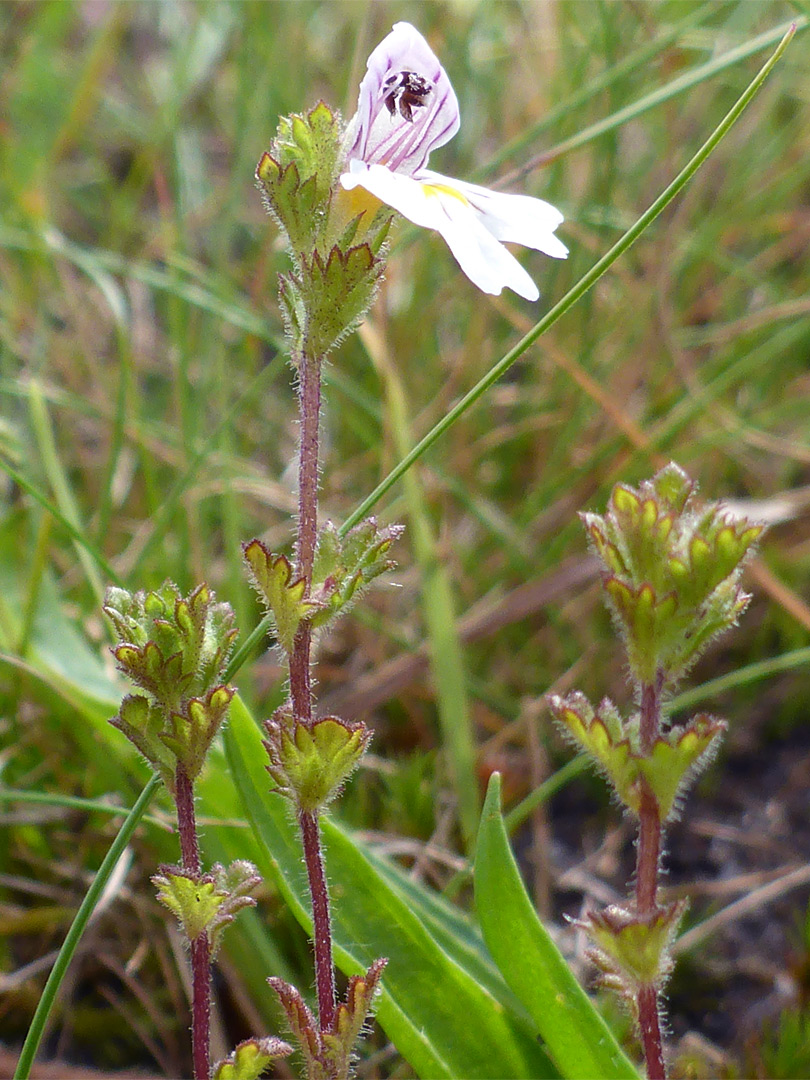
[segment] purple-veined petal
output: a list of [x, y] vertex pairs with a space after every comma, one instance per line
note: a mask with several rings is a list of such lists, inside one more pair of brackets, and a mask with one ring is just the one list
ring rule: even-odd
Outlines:
[[542, 252], [554, 258], [567, 258], [568, 248], [554, 235], [554, 231], [564, 220], [563, 214], [549, 203], [530, 196], [498, 192], [473, 184], [445, 177], [440, 174], [424, 169], [418, 174], [417, 179], [431, 183], [447, 185], [457, 189], [465, 196], [488, 231], [498, 240], [517, 243]]
[[456, 181], [442, 177], [431, 182], [392, 172], [384, 166], [351, 161], [349, 172], [340, 176], [341, 184], [348, 191], [359, 185], [418, 226], [437, 230], [444, 238], [461, 268], [471, 281], [486, 293], [498, 296], [505, 286], [529, 300], [537, 300], [539, 292], [532, 279], [510, 252], [488, 230]]
[[[372, 52], [367, 63], [367, 71], [360, 86], [357, 112], [348, 125], [346, 140], [347, 158], [364, 161], [368, 164], [384, 164], [394, 171], [410, 175], [425, 165], [432, 150], [446, 143], [458, 130], [460, 121], [457, 98], [445, 70], [420, 33], [407, 22], [395, 23], [392, 31]], [[400, 72], [412, 72], [427, 80], [434, 87], [424, 106], [413, 108], [411, 122], [395, 107], [393, 115], [385, 104], [385, 79]]]

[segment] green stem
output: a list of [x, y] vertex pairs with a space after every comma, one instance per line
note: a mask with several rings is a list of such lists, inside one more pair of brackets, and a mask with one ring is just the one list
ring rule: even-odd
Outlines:
[[159, 775], [153, 775], [144, 788], [128, 815], [112, 844], [78, 910], [49, 976], [38, 1004], [20, 1055], [14, 1075], [14, 1080], [27, 1080], [61, 983], [84, 931], [110, 877], [161, 782]]

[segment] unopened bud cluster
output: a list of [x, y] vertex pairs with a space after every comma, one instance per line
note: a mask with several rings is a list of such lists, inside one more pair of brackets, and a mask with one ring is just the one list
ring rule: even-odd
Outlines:
[[342, 133], [339, 117], [321, 101], [306, 114], [281, 119], [273, 144], [260, 161], [255, 173], [267, 207], [288, 240], [294, 270], [280, 276], [280, 302], [294, 360], [303, 353], [322, 359], [357, 325], [372, 303], [384, 265], [383, 250], [393, 215], [379, 204], [372, 208], [355, 208], [338, 183], [342, 162]]
[[[677, 810], [686, 788], [713, 755], [726, 724], [702, 713], [681, 724], [671, 724], [666, 717], [666, 697], [710, 641], [735, 623], [749, 600], [740, 583], [743, 566], [763, 531], [761, 526], [735, 516], [717, 504], [699, 505], [693, 482], [673, 463], [636, 489], [620, 484], [612, 492], [605, 515], [582, 514], [593, 547], [603, 564], [602, 586], [625, 646], [636, 708], [625, 716], [609, 699], [594, 707], [580, 692], [549, 698], [550, 709], [566, 736], [587, 755], [608, 780], [621, 803], [635, 819], [653, 818], [657, 834]], [[593, 955], [605, 975], [605, 981], [632, 1002], [640, 987], [662, 988], [671, 967], [671, 946], [686, 904], [658, 904], [653, 893], [643, 911], [635, 902], [589, 914], [584, 923], [595, 947]]]
[[169, 582], [156, 591], [130, 593], [120, 588], [108, 588], [104, 608], [120, 642], [112, 650], [119, 669], [145, 693], [126, 696], [112, 723], [124, 733], [162, 777], [168, 788], [174, 790], [177, 766], [181, 764], [191, 782], [198, 776], [209, 748], [228, 711], [235, 689], [222, 683], [222, 675], [237, 632], [232, 608], [216, 601], [208, 587], [202, 584], [186, 597]]

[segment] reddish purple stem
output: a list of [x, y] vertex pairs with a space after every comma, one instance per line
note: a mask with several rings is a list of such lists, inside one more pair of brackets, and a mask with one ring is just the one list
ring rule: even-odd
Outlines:
[[[190, 945], [192, 990], [192, 1051], [194, 1080], [210, 1080], [210, 1016], [211, 964], [210, 945], [207, 932], [202, 932]], [[178, 763], [175, 778], [175, 796], [181, 852], [181, 862], [183, 870], [195, 876], [201, 874], [201, 864], [194, 803], [193, 785], [184, 767]]]
[[[319, 435], [321, 365], [318, 359], [302, 354], [298, 359], [300, 424], [298, 525], [296, 574], [305, 581], [305, 596], [310, 594], [318, 525]], [[314, 955], [320, 1031], [332, 1030], [335, 1014], [335, 975], [332, 950], [329, 897], [320, 839], [318, 814], [301, 811], [299, 821], [312, 903]], [[289, 662], [291, 699], [294, 715], [306, 724], [311, 724], [314, 718], [311, 661], [312, 632], [310, 622], [303, 621], [296, 634]]]
[[335, 1014], [335, 976], [333, 964], [329, 899], [319, 833], [318, 814], [301, 811], [299, 817], [313, 911], [313, 935], [319, 1022], [321, 1031], [332, 1030]]
[[[661, 847], [661, 823], [658, 802], [645, 781], [641, 787], [636, 875], [636, 906], [639, 916], [653, 916], [657, 909], [658, 878]], [[662, 1043], [657, 986], [650, 984], [640, 987], [637, 996], [639, 1024], [648, 1080], [666, 1080]], [[642, 684], [640, 720], [640, 748], [643, 755], [651, 754], [660, 731], [663, 679], [659, 674], [654, 683]]]
[[[309, 595], [317, 536], [318, 515], [319, 427], [321, 384], [320, 360], [302, 354], [298, 359], [300, 428], [297, 557], [296, 574], [305, 580], [305, 595]], [[290, 659], [290, 691], [294, 713], [300, 719], [310, 723], [313, 717], [311, 670], [311, 624], [304, 620], [296, 634]]]

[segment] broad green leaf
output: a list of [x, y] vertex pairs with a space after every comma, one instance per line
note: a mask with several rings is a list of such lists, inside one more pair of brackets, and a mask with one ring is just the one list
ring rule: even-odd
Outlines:
[[602, 1080], [637, 1080], [638, 1074], [619, 1046], [609, 1028], [578, 983], [550, 936], [541, 923], [526, 891], [509, 844], [500, 809], [500, 776], [496, 773], [491, 778], [481, 821], [475, 867], [475, 901], [485, 941], [508, 984], [527, 1009], [562, 1075], [569, 1078], [598, 1077]]
[[[360, 974], [380, 955], [388, 958], [377, 1015], [379, 1023], [420, 1076], [433, 1078], [550, 1077], [556, 1073], [523, 1019], [466, 968], [461, 948], [457, 955], [446, 940], [437, 942], [409, 902], [377, 871], [377, 862], [328, 818], [323, 829], [328, 874], [333, 898], [333, 925], [337, 963], [346, 974]], [[300, 843], [285, 801], [270, 791], [258, 728], [238, 697], [233, 704], [225, 741], [230, 768], [259, 842], [258, 861], [261, 872], [275, 880], [300, 922], [311, 930], [308, 894], [302, 872]]]

